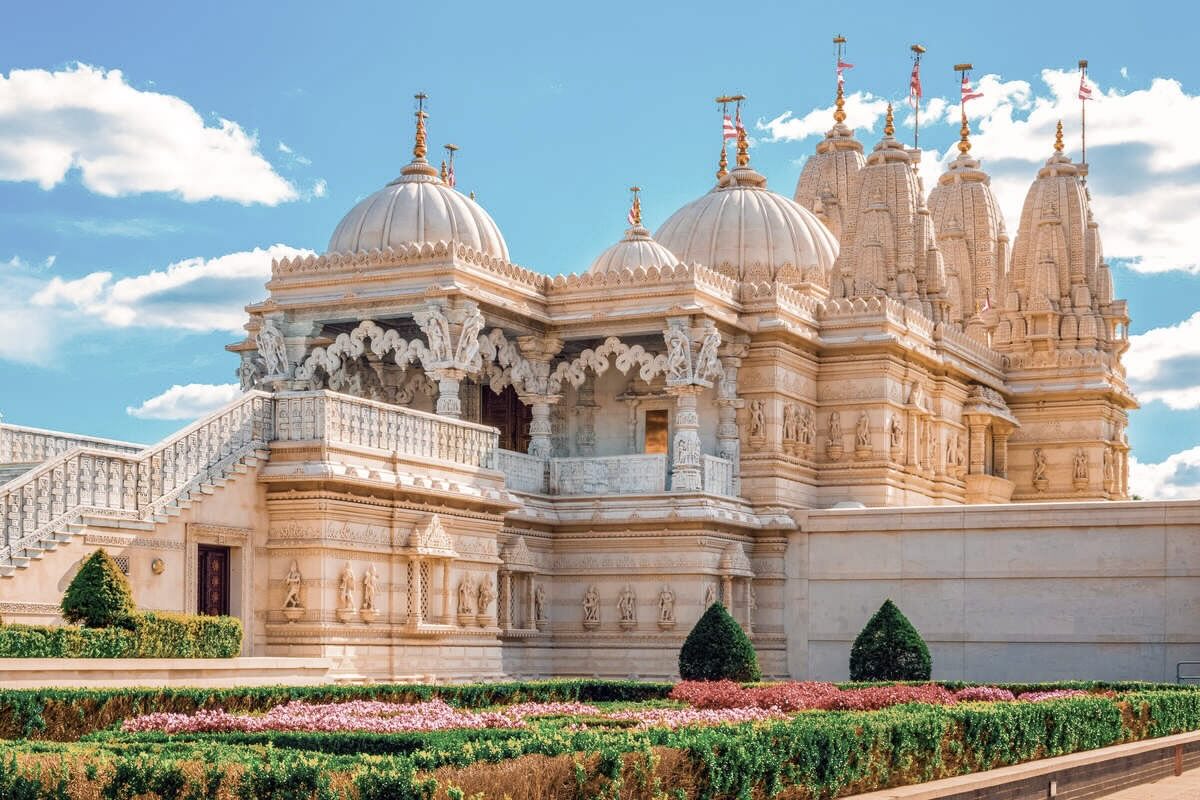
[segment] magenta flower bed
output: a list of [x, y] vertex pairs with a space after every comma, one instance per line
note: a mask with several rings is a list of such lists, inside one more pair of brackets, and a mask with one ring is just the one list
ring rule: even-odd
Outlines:
[[765, 709], [754, 707], [741, 708], [715, 709], [656, 709], [617, 711], [605, 715], [607, 719], [624, 720], [634, 720], [638, 722], [637, 728], [664, 727], [672, 729], [686, 727], [707, 726], [784, 719], [789, 715], [778, 708]]
[[1089, 693], [1081, 690], [1051, 690], [1053, 691], [1031, 692], [1027, 692], [1020, 695], [1017, 699], [1021, 701], [1032, 702], [1065, 698], [1084, 696]]
[[1029, 693], [1017, 698], [1008, 690], [997, 687], [970, 687], [954, 692], [936, 684], [880, 686], [846, 689], [839, 689], [835, 684], [820, 682], [788, 682], [766, 686], [744, 687], [731, 681], [704, 682], [700, 681], [684, 681], [675, 686], [669, 697], [699, 709], [761, 708], [788, 711], [813, 710], [877, 710], [901, 704], [914, 703], [949, 705], [958, 702], [987, 701], [1039, 700], [1088, 694], [1078, 690], [1059, 690], [1051, 692]]

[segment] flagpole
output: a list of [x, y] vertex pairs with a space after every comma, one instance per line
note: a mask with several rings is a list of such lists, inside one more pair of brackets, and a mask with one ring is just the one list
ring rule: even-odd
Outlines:
[[[1082, 95], [1081, 89], [1080, 103], [1081, 101], [1081, 163], [1086, 166], [1087, 162], [1086, 153], [1086, 100]], [[1082, 59], [1077, 63], [1080, 69], [1081, 81], [1081, 88], [1086, 78], [1088, 63], [1087, 59]]]
[[965, 109], [965, 104], [967, 99], [966, 90], [967, 72], [974, 68], [972, 63], [962, 63], [954, 65], [954, 70], [960, 74], [960, 107], [961, 121], [959, 151], [965, 155], [969, 152], [969, 139], [968, 141], [969, 129]]
[[920, 90], [915, 88], [919, 86], [919, 68], [922, 55], [926, 52], [926, 48], [920, 44], [913, 44], [909, 49], [913, 52], [914, 68], [914, 79], [910, 79], [910, 93], [913, 93], [914, 117], [914, 149], [919, 149], [919, 110], [921, 95]]
[[723, 123], [721, 154], [719, 160], [718, 170], [716, 176], [719, 182], [727, 173], [727, 156], [726, 137], [724, 127], [724, 121], [728, 115], [728, 103], [734, 99], [731, 96], [723, 95], [716, 98], [715, 102], [720, 105]]

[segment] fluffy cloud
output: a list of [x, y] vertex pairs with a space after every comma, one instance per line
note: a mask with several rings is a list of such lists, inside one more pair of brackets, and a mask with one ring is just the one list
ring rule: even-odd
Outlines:
[[1155, 464], [1142, 464], [1135, 458], [1130, 459], [1130, 492], [1146, 499], [1180, 499], [1200, 497], [1200, 445], [1172, 455], [1162, 462]]
[[239, 334], [245, 321], [243, 305], [261, 297], [264, 282], [270, 275], [270, 264], [273, 259], [308, 254], [312, 252], [277, 244], [268, 248], [234, 253], [210, 259], [194, 258], [174, 263], [164, 269], [118, 278], [111, 271], [97, 271], [69, 281], [55, 276], [31, 295], [30, 302], [37, 307], [81, 312], [104, 326], [122, 328], [133, 326], [171, 328], [197, 332], [227, 331]]
[[[1147, 87], [1130, 90], [1093, 85], [1093, 101], [1088, 103], [1088, 156], [1093, 204], [1109, 258], [1127, 260], [1131, 268], [1144, 272], [1183, 270], [1200, 273], [1200, 254], [1191, 240], [1191, 232], [1200, 227], [1200, 150], [1178, 132], [1200, 127], [1200, 95], [1187, 94], [1178, 80], [1157, 77]], [[1051, 154], [1056, 121], [1065, 121], [1068, 152], [1079, 158], [1079, 127], [1078, 72], [1048, 69], [1041, 72], [1039, 85], [985, 74], [975, 84], [984, 95], [967, 105], [972, 127], [972, 154], [981, 158], [992, 176], [992, 184], [1013, 234], [1027, 190], [1040, 164]], [[830, 108], [820, 108], [798, 117], [788, 111], [758, 126], [771, 134], [769, 141], [792, 141], [822, 134], [831, 125]], [[932, 97], [922, 106], [922, 126], [944, 126], [935, 135], [944, 140], [948, 128], [956, 132], [960, 120], [957, 98]], [[874, 129], [887, 102], [866, 93], [856, 92], [847, 107], [848, 123], [860, 129]], [[927, 187], [932, 187], [945, 164], [958, 154], [953, 144], [941, 153], [926, 153], [921, 169]], [[902, 122], [911, 127], [912, 115], [908, 112]]]
[[127, 414], [142, 419], [165, 420], [188, 420], [197, 418], [218, 409], [237, 398], [241, 393], [238, 384], [194, 384], [180, 385], [176, 384], [160, 394], [146, 400], [137, 407], [126, 407]]
[[1200, 310], [1189, 318], [1175, 325], [1158, 328], [1130, 337], [1130, 348], [1123, 359], [1131, 386], [1143, 403], [1159, 401], [1176, 410], [1200, 408]]
[[260, 154], [256, 137], [231, 120], [219, 119], [211, 127], [192, 106], [178, 97], [135, 88], [127, 83], [121, 72], [79, 64], [63, 70], [13, 70], [0, 78], [0, 180], [35, 182], [45, 190], [62, 182], [72, 170], [78, 169], [84, 187], [103, 196], [118, 196], [147, 192], [167, 192], [189, 202], [216, 199], [273, 205], [299, 198], [300, 193]]

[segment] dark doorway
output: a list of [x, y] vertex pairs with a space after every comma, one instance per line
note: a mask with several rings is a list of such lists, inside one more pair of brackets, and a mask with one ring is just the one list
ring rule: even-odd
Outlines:
[[531, 409], [521, 402], [511, 385], [498, 394], [485, 385], [480, 387], [481, 393], [481, 424], [498, 427], [499, 431], [499, 447], [516, 452], [527, 452], [530, 438], [529, 433], [531, 418]]
[[207, 545], [198, 545], [199, 567], [198, 572], [198, 596], [197, 609], [200, 614], [221, 616], [230, 614], [229, 595], [230, 552], [228, 547]]

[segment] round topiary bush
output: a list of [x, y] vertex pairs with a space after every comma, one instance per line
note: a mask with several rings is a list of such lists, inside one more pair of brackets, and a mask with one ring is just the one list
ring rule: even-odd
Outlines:
[[98, 549], [86, 560], [68, 587], [61, 602], [62, 615], [66, 621], [95, 628], [116, 626], [131, 627], [135, 608], [130, 587], [124, 575], [112, 557], [104, 549]]
[[761, 672], [753, 645], [741, 627], [721, 603], [713, 603], [702, 616], [687, 637], [680, 651], [679, 666], [681, 677], [685, 680], [717, 680], [756, 681], [761, 679]]
[[929, 680], [931, 675], [931, 658], [927, 645], [915, 628], [892, 601], [888, 598], [873, 616], [855, 640], [851, 652], [849, 666], [851, 681]]

